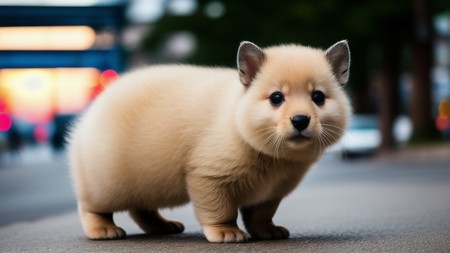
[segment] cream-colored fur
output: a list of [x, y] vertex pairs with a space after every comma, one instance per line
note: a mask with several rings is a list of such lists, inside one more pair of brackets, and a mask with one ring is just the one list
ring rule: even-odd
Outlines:
[[[158, 209], [175, 207], [192, 201], [206, 238], [212, 242], [242, 242], [249, 236], [235, 225], [239, 208], [242, 212], [244, 223], [249, 234], [254, 238], [267, 239], [288, 238], [289, 230], [272, 224], [272, 218], [282, 198], [294, 189], [309, 168], [320, 156], [325, 148], [338, 140], [346, 126], [350, 110], [349, 103], [341, 87], [348, 79], [349, 54], [347, 43], [343, 40], [326, 51], [295, 45], [286, 45], [268, 48], [264, 50], [249, 42], [242, 43], [238, 55], [238, 71], [225, 68], [211, 68], [182, 65], [149, 67], [126, 73], [100, 95], [75, 125], [70, 136], [69, 156], [82, 224], [87, 236], [92, 239], [113, 239], [125, 237], [125, 232], [113, 223], [112, 212], [127, 210], [142, 229], [148, 233], [181, 233], [185, 227], [179, 222], [165, 219], [159, 215]], [[310, 124], [300, 133], [306, 138], [290, 139], [300, 132], [293, 127], [292, 118], [296, 115], [308, 115]], [[321, 107], [312, 101], [311, 95], [317, 89], [326, 95], [325, 103]], [[283, 92], [284, 102], [278, 106], [272, 105], [268, 98], [276, 91]]]

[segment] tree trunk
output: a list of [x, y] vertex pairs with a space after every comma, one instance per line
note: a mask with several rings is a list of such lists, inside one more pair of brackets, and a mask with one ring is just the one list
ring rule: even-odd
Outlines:
[[432, 113], [432, 104], [431, 91], [432, 87], [431, 72], [433, 64], [433, 30], [430, 12], [430, 1], [426, 0], [414, 0], [415, 33], [414, 36], [412, 69], [413, 81], [410, 103], [410, 113], [414, 129], [413, 136], [414, 139], [419, 140], [434, 137], [436, 134]]
[[378, 102], [381, 135], [382, 139], [381, 144], [381, 151], [383, 152], [391, 150], [396, 148], [396, 142], [394, 138], [392, 128], [393, 130], [394, 121], [399, 112], [399, 91], [398, 86], [400, 74], [401, 54], [401, 33], [398, 24], [401, 22], [395, 17], [386, 19], [383, 25], [384, 35], [384, 40], [382, 40], [382, 63], [381, 72], [378, 78], [380, 83], [379, 88], [380, 98]]

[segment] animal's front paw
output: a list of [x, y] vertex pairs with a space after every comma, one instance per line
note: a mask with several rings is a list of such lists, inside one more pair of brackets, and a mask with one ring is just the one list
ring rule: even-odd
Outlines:
[[125, 232], [122, 228], [115, 226], [107, 226], [103, 227], [99, 227], [88, 229], [86, 232], [86, 234], [89, 239], [96, 240], [104, 240], [121, 239], [126, 237], [126, 233]]
[[277, 226], [272, 224], [267, 226], [261, 227], [256, 228], [258, 229], [253, 229], [248, 232], [251, 234], [252, 238], [263, 240], [278, 239], [284, 239], [288, 238], [290, 234], [289, 230], [281, 226]]
[[229, 243], [244, 242], [248, 240], [248, 235], [237, 227], [236, 225], [207, 225], [209, 226], [204, 226], [203, 230], [206, 237], [209, 242], [224, 243]]

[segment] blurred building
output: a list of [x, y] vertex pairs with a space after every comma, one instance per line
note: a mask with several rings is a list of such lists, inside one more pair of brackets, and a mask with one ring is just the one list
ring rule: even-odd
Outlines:
[[113, 79], [124, 69], [123, 49], [120, 40], [123, 27], [125, 23], [125, 8], [128, 2], [121, 0], [38, 1], [0, 0], [0, 117], [2, 121], [0, 125], [0, 140], [11, 138], [12, 133], [19, 133], [24, 138], [36, 141], [47, 141], [53, 137], [56, 142], [62, 141], [62, 134], [72, 116], [77, 114]]

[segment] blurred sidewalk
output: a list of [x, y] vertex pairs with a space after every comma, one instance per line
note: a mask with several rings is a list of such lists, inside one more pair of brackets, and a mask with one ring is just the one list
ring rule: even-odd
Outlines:
[[5, 225], [23, 221], [31, 221], [45, 217], [62, 213], [71, 210], [75, 210], [75, 198], [72, 189], [67, 162], [63, 154], [54, 154], [49, 146], [43, 145], [37, 146], [29, 146], [25, 148], [19, 153], [13, 156], [9, 155], [2, 157], [2, 161], [0, 161], [0, 227]]
[[9, 168], [40, 164], [51, 163], [55, 162], [55, 160], [60, 160], [65, 158], [63, 153], [58, 154], [53, 152], [50, 145], [44, 144], [39, 145], [25, 145], [21, 150], [14, 154], [4, 153], [0, 159], [0, 169], [5, 168]]
[[377, 158], [382, 161], [415, 161], [419, 162], [436, 161], [448, 161], [450, 167], [450, 143], [440, 143], [436, 144], [426, 144], [414, 146], [409, 146], [405, 148], [390, 152], [386, 152], [379, 155]]

